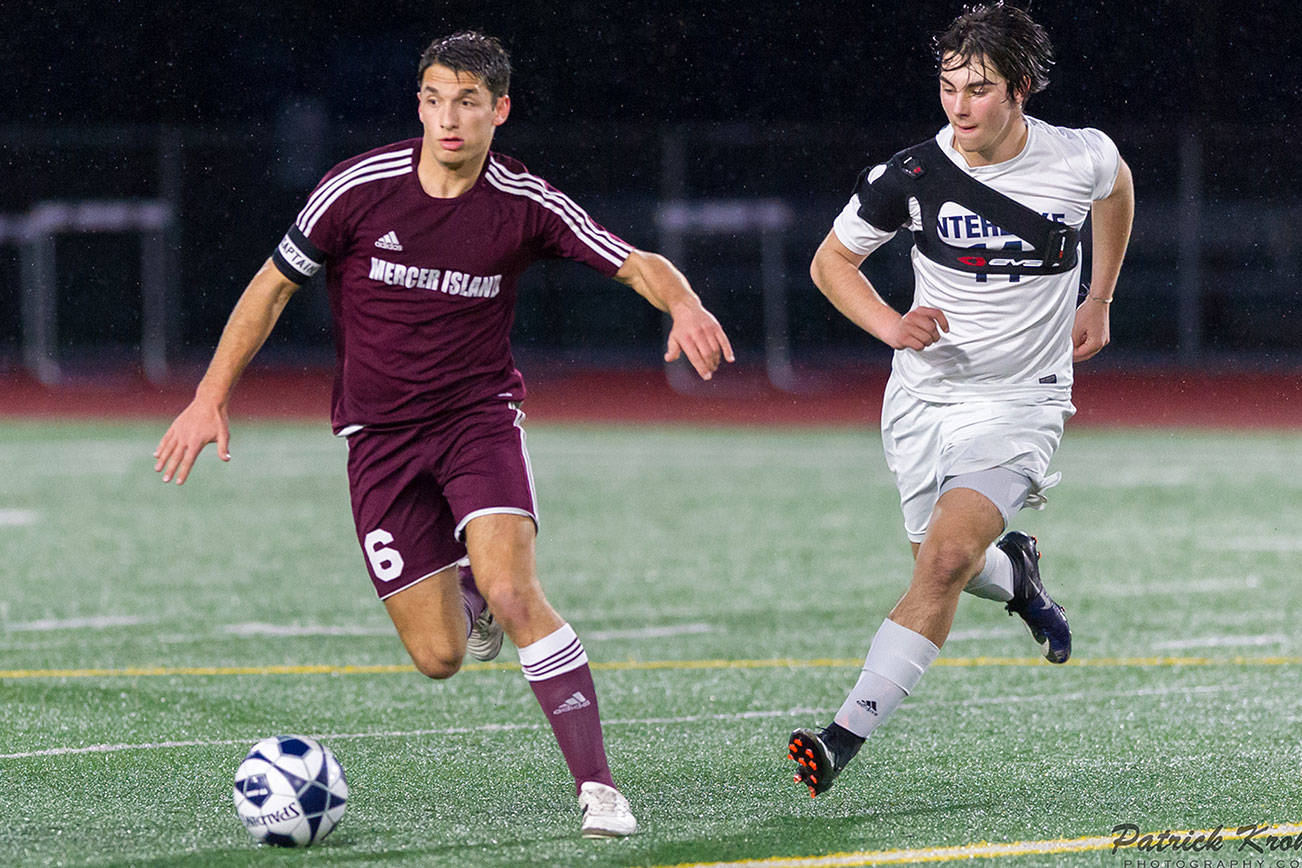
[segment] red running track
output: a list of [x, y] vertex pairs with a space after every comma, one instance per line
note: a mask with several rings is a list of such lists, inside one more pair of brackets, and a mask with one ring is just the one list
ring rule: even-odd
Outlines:
[[[757, 371], [730, 369], [684, 396], [670, 387], [662, 369], [606, 370], [549, 368], [526, 377], [530, 392], [525, 407], [532, 422], [673, 423], [699, 425], [813, 426], [877, 424], [887, 370], [874, 367], [812, 375], [799, 392], [787, 393], [771, 388]], [[1158, 368], [1131, 372], [1078, 372], [1073, 398], [1079, 411], [1071, 425], [1154, 427], [1264, 428], [1279, 429], [1302, 428], [1302, 372], [1203, 373], [1191, 370]], [[191, 395], [199, 372], [159, 388], [131, 375], [72, 379], [56, 387], [46, 387], [24, 375], [10, 372], [0, 378], [0, 418], [168, 418], [184, 407]], [[327, 424], [331, 372], [319, 369], [273, 369], [254, 366], [239, 383], [230, 408], [233, 418], [317, 420]]]

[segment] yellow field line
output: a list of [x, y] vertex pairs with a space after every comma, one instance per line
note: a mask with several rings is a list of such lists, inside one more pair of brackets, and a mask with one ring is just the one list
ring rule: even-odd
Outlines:
[[[89, 668], [0, 670], [0, 679], [186, 676], [330, 674], [335, 675], [408, 673], [414, 670], [411, 664], [344, 665], [308, 664], [299, 665]], [[592, 669], [617, 671], [860, 667], [862, 660], [849, 658], [829, 658], [811, 659], [773, 658], [768, 659], [734, 660], [723, 659], [699, 660], [609, 661], [591, 663]], [[1302, 657], [1293, 656], [1231, 657], [1147, 657], [1091, 658], [1071, 660], [1065, 667], [1148, 667], [1267, 666], [1302, 665]], [[943, 667], [1025, 666], [1052, 666], [1041, 658], [969, 657], [965, 658], [939, 658], [932, 665]], [[518, 662], [495, 662], [467, 664], [462, 671], [498, 671], [519, 669]]]
[[[1002, 843], [980, 842], [958, 846], [897, 850], [848, 852], [808, 857], [789, 857], [750, 859], [726, 862], [685, 863], [657, 868], [817, 868], [908, 864], [1031, 855], [1075, 853], [1111, 849], [1115, 839], [1109, 835], [1079, 838]], [[1258, 852], [1246, 843], [1229, 850], [1228, 857], [1217, 851], [1200, 851], [1175, 850], [1169, 844], [1160, 851], [1141, 851], [1129, 846], [1121, 848], [1122, 854], [1173, 863], [1180, 857], [1190, 865], [1196, 857], [1216, 859], [1226, 865], [1231, 859], [1247, 864]], [[1302, 834], [1302, 824], [1292, 823], [1272, 826], [1267, 829], [1240, 833], [1232, 829], [1219, 832], [1219, 837], [1225, 841], [1238, 840], [1252, 836], [1255, 844], [1268, 852], [1270, 842], [1265, 839]], [[1201, 836], [1206, 840], [1217, 830], [1184, 830], [1172, 833], [1191, 843]], [[1161, 833], [1147, 833], [1153, 837]]]

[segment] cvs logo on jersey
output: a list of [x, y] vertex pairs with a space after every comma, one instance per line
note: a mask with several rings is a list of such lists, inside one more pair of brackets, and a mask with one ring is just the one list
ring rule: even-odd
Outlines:
[[993, 258], [978, 255], [958, 256], [958, 261], [973, 267], [998, 266], [1016, 266], [1037, 267], [1043, 264], [1042, 259], [1006, 258], [997, 257]]

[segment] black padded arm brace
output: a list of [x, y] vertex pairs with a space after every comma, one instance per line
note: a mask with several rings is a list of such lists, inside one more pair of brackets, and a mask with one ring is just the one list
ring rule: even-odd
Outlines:
[[[922, 230], [914, 232], [915, 244], [923, 255], [941, 265], [968, 273], [1033, 275], [1062, 273], [1073, 269], [1077, 262], [1078, 230], [1047, 218], [971, 177], [954, 164], [941, 150], [934, 138], [893, 155], [881, 177], [869, 184], [867, 169], [860, 174], [855, 190], [860, 200], [859, 217], [882, 231], [895, 231], [909, 222], [908, 198], [918, 199], [922, 214]], [[946, 242], [937, 231], [940, 208], [947, 202], [954, 202], [1032, 245], [1030, 250], [1004, 251], [957, 247]]]

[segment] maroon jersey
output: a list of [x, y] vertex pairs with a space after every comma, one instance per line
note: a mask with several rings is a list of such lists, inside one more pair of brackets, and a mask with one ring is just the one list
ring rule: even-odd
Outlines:
[[390, 426], [432, 419], [439, 413], [496, 397], [522, 400], [525, 390], [510, 349], [518, 276], [534, 261], [546, 258], [572, 258], [610, 277], [623, 263], [633, 248], [594, 222], [581, 207], [512, 158], [490, 152], [479, 178], [468, 192], [451, 199], [430, 197], [421, 187], [416, 172], [422, 141], [418, 138], [380, 148], [339, 164], [323, 178], [272, 256], [277, 268], [290, 280], [302, 284], [324, 265], [335, 328], [337, 365], [331, 421], [336, 432], [363, 426]]

